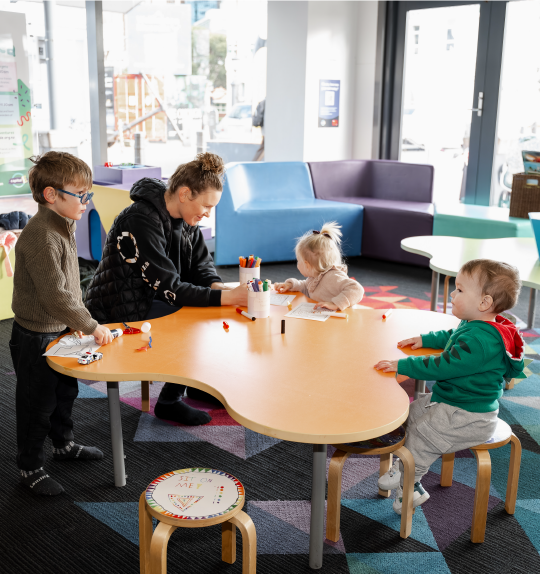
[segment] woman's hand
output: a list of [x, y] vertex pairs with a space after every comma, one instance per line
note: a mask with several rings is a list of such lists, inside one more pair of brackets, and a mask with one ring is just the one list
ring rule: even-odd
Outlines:
[[290, 290], [291, 286], [289, 283], [274, 283], [274, 288], [276, 292], [280, 293], [284, 293]]
[[384, 372], [397, 372], [398, 368], [398, 360], [390, 361], [386, 360], [382, 360], [373, 367], [377, 370], [380, 370]]
[[412, 351], [422, 347], [422, 337], [420, 336], [419, 336], [411, 338], [400, 341], [397, 345], [399, 349], [400, 348], [411, 346]]
[[230, 290], [223, 290], [221, 297], [221, 305], [236, 305], [247, 306], [247, 285], [242, 284], [234, 289]]
[[324, 308], [333, 311], [340, 311], [339, 307], [331, 302], [319, 302], [314, 306], [314, 310], [318, 309], [319, 308]]

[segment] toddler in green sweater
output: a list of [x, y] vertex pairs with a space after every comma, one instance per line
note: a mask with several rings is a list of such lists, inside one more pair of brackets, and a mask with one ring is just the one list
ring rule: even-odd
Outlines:
[[[443, 349], [441, 355], [410, 357], [396, 361], [380, 361], [374, 368], [387, 372], [395, 372], [398, 382], [411, 378], [422, 380], [436, 380], [431, 393], [421, 395], [410, 407], [405, 444], [415, 459], [415, 484], [412, 507], [420, 505], [430, 497], [419, 481], [442, 454], [466, 449], [484, 442], [492, 436], [497, 425], [498, 399], [503, 395], [504, 381], [518, 376], [524, 369], [522, 337], [514, 324], [499, 314], [515, 306], [520, 290], [519, 271], [510, 265], [490, 260], [478, 259], [469, 262], [462, 267], [456, 278], [456, 289], [451, 293], [453, 314], [462, 321], [457, 328], [446, 331], [432, 332], [398, 342], [398, 347]], [[379, 478], [379, 488], [386, 490], [398, 489], [393, 508], [400, 515], [402, 504], [402, 466], [397, 460], [391, 469]]]

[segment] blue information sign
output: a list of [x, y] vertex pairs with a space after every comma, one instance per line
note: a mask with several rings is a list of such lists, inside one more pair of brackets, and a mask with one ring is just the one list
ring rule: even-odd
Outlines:
[[340, 80], [320, 80], [319, 85], [319, 110], [318, 127], [339, 127], [339, 108], [340, 86]]

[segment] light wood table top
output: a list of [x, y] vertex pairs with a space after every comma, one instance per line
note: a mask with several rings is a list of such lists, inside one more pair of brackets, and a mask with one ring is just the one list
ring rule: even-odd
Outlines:
[[[403, 358], [406, 354], [396, 346], [397, 341], [429, 331], [456, 327], [459, 321], [453, 316], [417, 310], [395, 310], [387, 322], [381, 320], [382, 310], [347, 310], [349, 319], [330, 318], [325, 322], [286, 318], [286, 335], [281, 335], [281, 319], [288, 311], [287, 307], [271, 306], [271, 317], [253, 322], [236, 313], [234, 306], [201, 308], [185, 307], [172, 315], [151, 321], [152, 349], [147, 352], [136, 352], [144, 343], [139, 335], [126, 335], [101, 348], [103, 359], [86, 366], [80, 365], [72, 358], [48, 357], [51, 368], [71, 376], [100, 381], [151, 380], [183, 384], [207, 391], [221, 401], [233, 419], [251, 430], [280, 439], [315, 444], [345, 443], [376, 437], [394, 429], [407, 419], [410, 399], [391, 374], [382, 374], [372, 368], [378, 360]], [[309, 300], [298, 293], [293, 305]], [[426, 354], [426, 350], [406, 352], [415, 355]], [[223, 329], [222, 321], [230, 324], [229, 333]], [[122, 325], [110, 324], [114, 329]], [[141, 326], [141, 322], [129, 326]]]
[[473, 259], [485, 258], [508, 263], [518, 268], [523, 285], [536, 289], [540, 289], [540, 263], [535, 238], [511, 238], [477, 239], [443, 236], [419, 236], [403, 239], [400, 246], [406, 251], [430, 258], [430, 268], [436, 272], [455, 277], [462, 265]]

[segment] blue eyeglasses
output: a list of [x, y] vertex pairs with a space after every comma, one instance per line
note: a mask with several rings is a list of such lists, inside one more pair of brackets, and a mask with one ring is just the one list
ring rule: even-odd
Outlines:
[[66, 191], [67, 190], [60, 189], [56, 189], [56, 191], [59, 191], [65, 194], [67, 194], [76, 197], [80, 199], [81, 204], [85, 204], [89, 202], [92, 198], [94, 196], [94, 192], [88, 192], [81, 195]]

